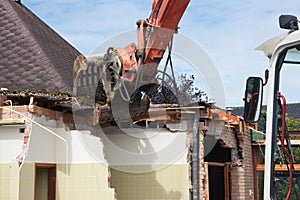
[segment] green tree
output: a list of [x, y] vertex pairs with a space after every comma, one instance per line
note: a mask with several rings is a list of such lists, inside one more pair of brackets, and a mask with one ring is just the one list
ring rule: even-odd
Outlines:
[[289, 131], [300, 130], [300, 119], [298, 118], [299, 119], [295, 119], [292, 117], [286, 116], [286, 124]]

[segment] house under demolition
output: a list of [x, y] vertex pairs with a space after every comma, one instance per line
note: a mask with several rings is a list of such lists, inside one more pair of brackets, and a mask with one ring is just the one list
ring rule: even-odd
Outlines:
[[88, 116], [72, 112], [72, 106], [75, 100], [72, 96], [73, 75], [73, 60], [81, 54], [21, 4], [11, 0], [2, 0], [0, 4], [0, 35], [1, 39], [0, 54], [1, 89], [0, 104], [0, 199], [46, 199], [50, 200], [57, 199], [171, 199], [255, 199], [257, 191], [253, 168], [251, 131], [242, 119], [206, 103], [200, 105], [185, 107], [150, 107], [149, 115], [136, 117], [133, 122], [142, 122], [143, 126], [135, 126], [131, 120], [124, 120], [117, 125], [112, 123], [85, 125]]

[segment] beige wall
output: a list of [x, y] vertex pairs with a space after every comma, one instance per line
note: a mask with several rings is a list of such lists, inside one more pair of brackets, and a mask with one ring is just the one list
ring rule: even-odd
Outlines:
[[32, 130], [28, 154], [24, 161], [35, 163], [56, 163], [56, 200], [74, 200], [88, 199], [90, 200], [97, 199], [114, 200], [114, 189], [110, 189], [108, 185], [108, 169], [107, 162], [104, 157], [103, 148], [103, 144], [99, 138], [91, 135], [88, 131], [72, 131], [68, 132], [63, 129], [59, 123], [52, 120], [48, 121], [42, 117], [34, 119], [38, 122], [44, 124], [63, 139], [60, 139], [42, 128], [34, 125]]
[[17, 156], [21, 153], [23, 144], [23, 135], [19, 131], [20, 126], [1, 126], [0, 129], [0, 199], [7, 200], [17, 200], [19, 195], [19, 168], [17, 162], [14, 161]]
[[16, 200], [18, 199], [19, 191], [19, 178], [18, 167], [17, 163], [13, 162], [15, 163], [5, 163], [7, 164], [1, 163], [0, 166], [0, 199], [7, 200]]
[[35, 164], [29, 163], [24, 163], [21, 168], [19, 174], [19, 195], [19, 199], [22, 200], [33, 200], [34, 198], [34, 193], [35, 175]]
[[[114, 200], [114, 189], [108, 188], [108, 169], [106, 165], [100, 164], [73, 164], [68, 165], [68, 170], [65, 164], [61, 164], [57, 165], [56, 192], [56, 200], [78, 200], [85, 199], [94, 200], [98, 199], [109, 200]], [[18, 169], [17, 163], [13, 164], [0, 164], [0, 200], [34, 200], [35, 182], [35, 164], [24, 163], [20, 171]], [[39, 182], [44, 182], [40, 178]], [[67, 169], [68, 173], [65, 173]]]
[[110, 164], [111, 168], [111, 187], [115, 188], [118, 200], [123, 200], [159, 199], [178, 199], [189, 200], [189, 165], [187, 159], [188, 151], [187, 140], [187, 131], [172, 132], [166, 129], [135, 129], [137, 128], [119, 129], [107, 128], [104, 130], [107, 134], [102, 136], [105, 148], [104, 149], [106, 158]]
[[0, 192], [0, 199], [11, 200], [33, 200], [34, 198], [34, 165], [32, 164], [24, 164], [20, 170], [19, 172], [19, 168], [18, 165], [15, 161], [14, 163], [8, 164], [0, 164], [0, 185], [1, 183]]
[[70, 200], [68, 199], [77, 200], [85, 199], [94, 200], [98, 199], [113, 200], [114, 198], [114, 189], [108, 188], [108, 169], [106, 165], [96, 163], [92, 164], [74, 164], [74, 163], [67, 166], [65, 164], [61, 164], [57, 165], [56, 198], [58, 200]]
[[[117, 197], [121, 200], [129, 200], [152, 199], [176, 199], [189, 200], [189, 183], [188, 164], [173, 164], [160, 168], [157, 166], [155, 167], [160, 169], [154, 171], [141, 173], [126, 173], [128, 172], [112, 169], [112, 187], [116, 188]], [[144, 170], [154, 166], [138, 166], [126, 166], [126, 168], [134, 168], [138, 171], [146, 171]], [[125, 166], [122, 167], [125, 169]]]
[[[10, 127], [0, 127], [0, 200], [34, 200], [35, 192], [35, 163], [57, 163], [56, 196], [57, 200], [101, 199], [110, 200], [114, 199], [114, 189], [110, 189], [108, 185], [108, 169], [107, 162], [104, 157], [103, 149], [103, 145], [101, 141], [98, 137], [93, 136], [86, 131], [72, 131], [68, 132], [63, 129], [60, 124], [55, 121], [48, 121], [43, 118], [36, 118], [35, 120], [45, 125], [53, 131], [52, 133], [35, 125], [32, 128], [29, 143], [29, 147], [26, 158], [20, 168], [15, 160], [18, 155], [22, 152], [23, 142], [23, 134], [19, 132], [19, 128], [14, 126]], [[54, 136], [53, 132], [63, 138], [58, 140], [58, 136]], [[43, 182], [43, 178], [39, 180]], [[67, 166], [65, 163], [69, 163]]]

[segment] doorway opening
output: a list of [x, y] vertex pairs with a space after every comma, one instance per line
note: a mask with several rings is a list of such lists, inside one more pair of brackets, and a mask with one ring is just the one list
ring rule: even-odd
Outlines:
[[221, 200], [229, 200], [230, 198], [230, 169], [231, 153], [231, 149], [226, 148], [222, 147], [220, 143], [218, 142], [217, 142], [211, 151], [206, 155], [204, 159], [205, 163], [205, 187], [206, 199]]
[[55, 200], [56, 194], [56, 165], [54, 164], [36, 164], [35, 169], [35, 200]]

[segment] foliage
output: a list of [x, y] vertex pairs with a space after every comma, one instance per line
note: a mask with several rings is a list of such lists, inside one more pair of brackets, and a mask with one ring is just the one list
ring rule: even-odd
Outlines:
[[151, 96], [151, 101], [152, 101], [157, 104], [166, 103], [170, 103], [183, 105], [187, 105], [192, 103], [201, 102], [207, 102], [208, 98], [206, 94], [201, 90], [194, 86], [195, 82], [195, 78], [194, 75], [181, 74], [178, 78], [175, 84], [174, 85], [174, 80], [172, 79], [168, 76], [166, 76], [161, 87], [159, 87], [156, 93]]
[[258, 123], [258, 130], [264, 132], [265, 132], [266, 128], [266, 110], [262, 110], [260, 116]]
[[[300, 130], [300, 118], [298, 118], [296, 119], [287, 115], [286, 116], [285, 118], [286, 122], [286, 127], [287, 127], [289, 131]], [[266, 129], [266, 112], [267, 111], [263, 110], [261, 112], [260, 118], [258, 122], [259, 131], [265, 131]], [[280, 119], [278, 123], [281, 127], [281, 116], [279, 116]]]
[[183, 104], [188, 104], [194, 102], [206, 102], [208, 101], [208, 97], [205, 92], [201, 90], [194, 86], [195, 79], [194, 75], [187, 76], [189, 75], [185, 74], [181, 74], [179, 79], [181, 84], [177, 85], [178, 100]]
[[[300, 130], [300, 126], [299, 128], [300, 123], [300, 119], [295, 119], [291, 117], [287, 116], [286, 118], [286, 122], [288, 130], [291, 131], [296, 130]], [[295, 163], [300, 163], [300, 147], [292, 147], [293, 154], [295, 159]], [[293, 136], [292, 135], [291, 139], [300, 139], [299, 137], [300, 137], [300, 136]]]
[[298, 119], [291, 118], [293, 117], [286, 116], [286, 124], [289, 131], [298, 130], [300, 130], [300, 121], [299, 117]]
[[[276, 199], [285, 199], [289, 186], [289, 178], [287, 174], [285, 174], [281, 173], [283, 174], [278, 174], [278, 176], [276, 178], [276, 185], [275, 183], [276, 189]], [[293, 189], [290, 197], [289, 200], [299, 200], [300, 198], [298, 180], [296, 180], [300, 178], [298, 176], [297, 178], [293, 178]]]

